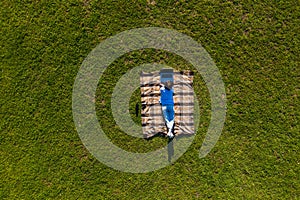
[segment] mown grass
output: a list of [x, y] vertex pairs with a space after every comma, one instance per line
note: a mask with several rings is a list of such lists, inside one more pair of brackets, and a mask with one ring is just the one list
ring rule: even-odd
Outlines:
[[[298, 199], [300, 195], [299, 116], [300, 73], [299, 58], [300, 5], [298, 1], [209, 1], [53, 1], [9, 1], [5, 0], [0, 2], [1, 16], [0, 24], [1, 30], [1, 84], [0, 155], [1, 159], [0, 172], [0, 199], [7, 199], [197, 199]], [[190, 36], [203, 45], [218, 66], [226, 87], [227, 103], [227, 117], [223, 132], [217, 144], [207, 157], [199, 159], [198, 154], [210, 120], [210, 103], [208, 92], [200, 76], [195, 80], [195, 88], [200, 102], [201, 118], [197, 136], [187, 152], [171, 166], [146, 174], [133, 174], [116, 171], [97, 161], [85, 148], [79, 138], [72, 117], [72, 88], [76, 75], [83, 60], [96, 45], [108, 37], [129, 29], [154, 26], [175, 29]], [[98, 117], [105, 116], [101, 122], [106, 130], [113, 135], [121, 135], [122, 140], [111, 140], [118, 145], [132, 151], [138, 150], [135, 145], [143, 145], [144, 150], [157, 148], [166, 142], [160, 137], [150, 142], [129, 137], [119, 131], [113, 122], [110, 110], [110, 93], [117, 81], [128, 69], [146, 62], [164, 63], [174, 67], [189, 67], [182, 60], [174, 55], [150, 50], [144, 50], [125, 55], [108, 67], [98, 90], [99, 99], [96, 104]], [[131, 107], [138, 101], [136, 92], [132, 99]]]

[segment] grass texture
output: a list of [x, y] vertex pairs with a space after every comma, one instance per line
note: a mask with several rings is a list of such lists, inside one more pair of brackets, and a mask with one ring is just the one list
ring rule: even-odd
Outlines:
[[[57, 1], [35, 0], [15, 1], [1, 0], [0, 5], [0, 46], [0, 95], [0, 199], [300, 199], [300, 122], [300, 57], [300, 1], [264, 0], [260, 1], [184, 0], [111, 1], [83, 0]], [[200, 105], [201, 117], [198, 131], [194, 141], [186, 153], [173, 164], [157, 171], [143, 174], [134, 174], [117, 171], [106, 166], [93, 157], [83, 145], [76, 131], [72, 116], [72, 90], [74, 81], [81, 64], [90, 51], [107, 38], [123, 31], [143, 27], [160, 27], [173, 29], [190, 36], [204, 47], [214, 60], [219, 69], [226, 87], [227, 103], [227, 117], [221, 137], [207, 157], [200, 159], [198, 154], [210, 121], [210, 101], [208, 91], [200, 75], [196, 74], [194, 85]], [[120, 77], [130, 69], [141, 64], [154, 62], [164, 64], [180, 69], [190, 69], [190, 65], [177, 56], [167, 52], [150, 49], [125, 54], [108, 67], [99, 83], [96, 105], [99, 122], [115, 144], [127, 150], [135, 152], [145, 152], [156, 149], [166, 144], [166, 139], [156, 138], [150, 141], [134, 138], [121, 132], [115, 124], [110, 109], [110, 99], [113, 88]], [[140, 119], [134, 116], [135, 103], [139, 102], [139, 90], [132, 95], [129, 107], [134, 121], [138, 124]]]

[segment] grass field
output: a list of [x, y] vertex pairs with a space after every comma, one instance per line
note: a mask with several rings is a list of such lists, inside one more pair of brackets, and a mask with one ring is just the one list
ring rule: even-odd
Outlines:
[[[0, 130], [0, 199], [209, 199], [300, 199], [300, 102], [299, 98], [300, 92], [300, 2], [291, 0], [235, 1], [166, 0], [124, 1], [73, 0], [51, 1], [15, 1], [1, 0], [0, 5], [0, 46], [1, 67]], [[227, 117], [221, 137], [207, 157], [200, 159], [198, 154], [210, 121], [210, 102], [208, 90], [199, 74], [195, 77], [194, 86], [200, 105], [201, 117], [198, 131], [194, 141], [186, 153], [173, 164], [157, 171], [143, 174], [124, 173], [110, 168], [100, 162], [89, 153], [82, 143], [76, 131], [72, 116], [72, 90], [76, 75], [85, 57], [102, 41], [109, 37], [126, 30], [144, 27], [160, 27], [174, 29], [191, 37], [202, 45], [212, 57], [219, 69], [226, 87], [227, 103]], [[186, 69], [192, 67], [176, 55], [151, 49], [146, 49], [126, 54], [109, 66], [99, 84], [96, 106], [100, 124], [115, 144], [127, 150], [145, 152], [153, 150], [166, 144], [166, 139], [156, 138], [150, 141], [133, 138], [120, 131], [114, 122], [110, 109], [110, 99], [112, 90], [118, 79], [130, 69], [141, 64], [155, 62], [169, 65], [175, 68]], [[139, 119], [134, 116], [134, 104], [139, 101], [139, 94], [137, 90], [131, 98], [130, 108], [133, 120], [139, 123]]]

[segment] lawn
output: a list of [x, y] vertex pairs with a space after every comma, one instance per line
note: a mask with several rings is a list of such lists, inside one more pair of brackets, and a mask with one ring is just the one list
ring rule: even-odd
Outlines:
[[[94, 0], [14, 1], [2, 0], [0, 4], [1, 26], [0, 47], [0, 84], [0, 106], [0, 199], [209, 199], [300, 199], [300, 102], [299, 98], [300, 92], [300, 2], [291, 0], [235, 1], [214, 0], [210, 1], [190, 0], [100, 1]], [[145, 27], [158, 27], [174, 29], [191, 37], [205, 48], [218, 67], [226, 88], [227, 104], [226, 121], [221, 135], [216, 145], [205, 158], [199, 158], [199, 150], [206, 134], [210, 120], [210, 102], [209, 93], [200, 74], [195, 73], [194, 88], [198, 99], [201, 116], [197, 133], [193, 142], [186, 153], [170, 166], [152, 172], [135, 174], [118, 171], [98, 161], [84, 146], [77, 133], [72, 114], [72, 93], [74, 81], [82, 63], [87, 56], [98, 44], [111, 36], [130, 29]], [[165, 64], [177, 69], [193, 69], [191, 65], [180, 57], [171, 53], [160, 50], [144, 49], [125, 54], [109, 66], [99, 82], [96, 94], [96, 106], [99, 122], [113, 143], [129, 151], [136, 152], [148, 152], [166, 145], [167, 139], [158, 137], [150, 141], [129, 136], [122, 132], [115, 123], [110, 109], [111, 93], [118, 80], [129, 70], [144, 63], [156, 63]], [[132, 118], [139, 125], [141, 119], [135, 116], [135, 104], [141, 100], [137, 89], [131, 97], [129, 107]]]

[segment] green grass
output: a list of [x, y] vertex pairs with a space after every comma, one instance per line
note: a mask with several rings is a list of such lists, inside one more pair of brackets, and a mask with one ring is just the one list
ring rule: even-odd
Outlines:
[[[1, 68], [0, 109], [0, 199], [197, 199], [300, 199], [300, 193], [300, 134], [300, 113], [299, 102], [300, 88], [300, 48], [300, 3], [296, 1], [216, 1], [121, 1], [30, 1], [9, 1], [5, 0], [0, 2], [0, 45]], [[120, 32], [134, 28], [155, 26], [173, 29], [188, 35], [203, 45], [218, 66], [226, 87], [227, 101], [227, 117], [223, 132], [217, 144], [206, 158], [199, 159], [198, 154], [210, 120], [210, 103], [209, 94], [201, 77], [196, 75], [195, 88], [200, 104], [201, 117], [197, 136], [187, 152], [172, 165], [156, 171], [144, 174], [133, 174], [120, 172], [106, 166], [95, 159], [84, 147], [76, 131], [72, 116], [72, 89], [75, 78], [81, 64], [90, 51], [103, 40]], [[160, 137], [150, 141], [133, 138], [119, 131], [113, 121], [109, 103], [112, 90], [118, 79], [131, 68], [146, 62], [155, 62], [167, 64], [172, 67], [186, 69], [190, 67], [187, 63], [173, 54], [149, 49], [126, 54], [109, 66], [99, 84], [96, 107], [98, 117], [105, 116], [101, 122], [103, 129], [107, 131], [115, 144], [131, 151], [149, 151], [164, 145], [166, 141]], [[135, 92], [131, 99], [130, 110], [138, 101], [139, 93]], [[114, 140], [117, 134], [123, 140]]]

